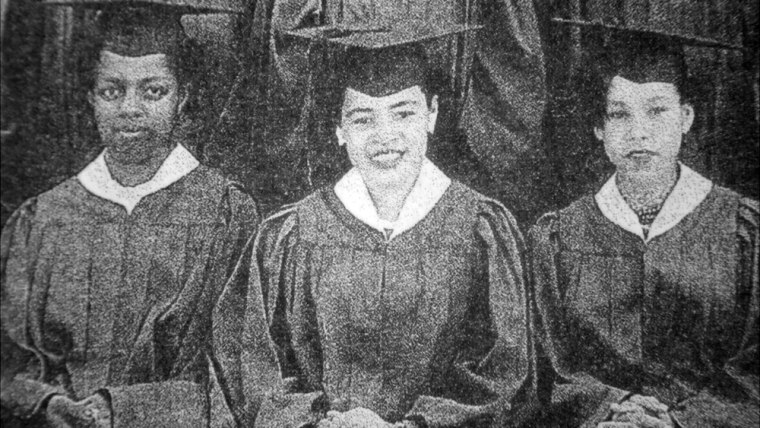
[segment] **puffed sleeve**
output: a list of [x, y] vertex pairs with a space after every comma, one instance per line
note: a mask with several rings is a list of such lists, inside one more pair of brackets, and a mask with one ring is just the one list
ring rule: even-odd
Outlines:
[[[195, 370], [212, 364], [228, 406], [237, 420], [244, 414], [237, 398], [240, 373], [238, 356], [243, 322], [241, 308], [245, 309], [246, 294], [239, 293], [232, 278], [245, 246], [246, 239], [255, 233], [259, 218], [254, 201], [235, 184], [227, 183], [218, 204], [218, 216], [216, 230], [204, 244], [207, 248], [204, 262], [193, 267], [194, 271], [187, 279], [188, 283], [204, 282], [200, 285], [204, 290], [202, 300], [209, 299], [195, 307], [195, 312], [189, 317], [187, 329], [192, 332], [192, 339], [184, 340], [175, 354], [172, 370], [166, 378], [150, 382], [105, 387], [100, 391], [109, 398], [113, 413], [112, 419], [114, 427], [163, 426], [206, 426], [208, 422], [208, 385], [200, 385], [195, 382]], [[162, 346], [160, 342], [153, 346]], [[186, 288], [193, 286], [187, 283]]]
[[219, 383], [224, 393], [225, 399], [237, 426], [252, 427], [262, 403], [273, 390], [279, 390], [279, 373], [268, 334], [261, 291], [249, 280], [257, 275], [255, 263], [252, 263], [253, 245], [259, 224], [258, 211], [250, 198], [234, 186], [229, 192], [228, 200], [232, 215], [229, 222], [227, 242], [229, 246], [223, 259], [228, 263], [221, 266], [226, 272], [223, 277], [229, 279], [224, 286], [213, 312], [213, 347], [210, 352]]
[[594, 427], [608, 416], [610, 404], [619, 402], [627, 397], [629, 392], [605, 384], [586, 373], [573, 370], [562, 365], [562, 353], [575, 346], [564, 342], [572, 335], [567, 334], [567, 325], [563, 322], [562, 315], [564, 310], [561, 303], [562, 289], [567, 280], [560, 277], [557, 264], [560, 250], [559, 227], [559, 215], [555, 213], [547, 213], [529, 230], [527, 260], [529, 275], [529, 294], [532, 317], [533, 336], [536, 353], [536, 373], [537, 397], [547, 411], [543, 415], [549, 420], [537, 424], [551, 426], [558, 423], [568, 426], [585, 426]]
[[[288, 324], [295, 321], [288, 319], [287, 300], [288, 288], [292, 286], [294, 270], [308, 261], [298, 259], [293, 250], [299, 236], [299, 224], [297, 208], [294, 206], [285, 208], [265, 221], [262, 226], [254, 245], [254, 262], [258, 277], [253, 283], [257, 283], [263, 300], [271, 340], [277, 355], [282, 378], [281, 390], [263, 403], [257, 426], [268, 427], [290, 426], [295, 427], [309, 426], [319, 420], [321, 411], [320, 404], [325, 396], [318, 385], [302, 385], [306, 381], [303, 371], [309, 369], [300, 367], [297, 361], [295, 348], [291, 340], [291, 331]], [[291, 392], [294, 390], [311, 392]]]
[[490, 423], [496, 426], [515, 425], [520, 417], [530, 377], [530, 345], [523, 259], [525, 243], [513, 217], [500, 203], [490, 200], [481, 200], [474, 226], [478, 256], [472, 269], [475, 280], [469, 294], [471, 301], [464, 303], [469, 309], [455, 350], [451, 367], [443, 370], [440, 378], [433, 381], [442, 383], [431, 389], [440, 391], [440, 395], [425, 395], [418, 397], [405, 419], [422, 422], [427, 427], [460, 427]]
[[41, 364], [42, 359], [36, 356], [36, 348], [34, 336], [29, 328], [27, 308], [31, 294], [31, 272], [39, 256], [40, 234], [35, 219], [37, 202], [34, 198], [25, 202], [12, 216], [3, 228], [1, 240], [0, 265], [1, 290], [2, 348], [2, 383], [0, 387], [2, 406], [16, 417], [24, 419], [37, 415], [44, 410], [46, 401], [53, 395], [65, 393], [63, 387], [58, 383], [49, 369]]
[[760, 328], [760, 293], [758, 278], [760, 208], [757, 201], [742, 197], [739, 202], [737, 218], [737, 246], [738, 250], [736, 308], [742, 312], [743, 323], [740, 327], [743, 332], [741, 342], [723, 368], [723, 372], [716, 375], [715, 385], [709, 390], [704, 390], [684, 401], [675, 405], [671, 413], [683, 428], [720, 426], [725, 427], [744, 427], [760, 425], [760, 374], [758, 344], [758, 336]]

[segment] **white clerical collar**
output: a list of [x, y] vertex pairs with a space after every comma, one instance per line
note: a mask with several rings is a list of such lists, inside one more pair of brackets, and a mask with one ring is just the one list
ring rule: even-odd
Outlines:
[[123, 206], [129, 215], [141, 199], [171, 185], [194, 170], [199, 164], [196, 158], [185, 148], [179, 143], [167, 157], [152, 178], [148, 181], [133, 187], [124, 187], [113, 179], [105, 160], [105, 150], [76, 176], [85, 189], [97, 196]]
[[433, 208], [443, 195], [451, 184], [451, 180], [431, 162], [427, 158], [423, 161], [418, 178], [404, 202], [396, 221], [392, 222], [381, 219], [378, 214], [367, 188], [358, 170], [354, 167], [339, 180], [334, 189], [339, 200], [352, 215], [369, 226], [385, 234], [388, 230], [392, 231], [388, 239], [392, 239], [405, 231], [409, 230], [422, 220]]
[[645, 235], [636, 213], [627, 205], [617, 186], [615, 173], [594, 197], [603, 215], [611, 221], [625, 230], [637, 235], [647, 242], [658, 236], [663, 234], [678, 224], [682, 219], [695, 210], [698, 205], [702, 202], [711, 190], [713, 185], [711, 181], [684, 165], [680, 163], [680, 176], [676, 184], [651, 225], [649, 232]]

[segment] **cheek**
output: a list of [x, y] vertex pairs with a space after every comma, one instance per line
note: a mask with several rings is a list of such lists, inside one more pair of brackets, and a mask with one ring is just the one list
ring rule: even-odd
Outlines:
[[113, 122], [118, 116], [118, 107], [109, 103], [100, 101], [96, 101], [93, 105], [93, 114], [97, 124], [99, 128], [100, 127], [106, 126]]
[[161, 100], [157, 102], [149, 104], [147, 107], [147, 117], [154, 127], [161, 129], [169, 128], [173, 124], [176, 114], [176, 110], [177, 104], [176, 97]]

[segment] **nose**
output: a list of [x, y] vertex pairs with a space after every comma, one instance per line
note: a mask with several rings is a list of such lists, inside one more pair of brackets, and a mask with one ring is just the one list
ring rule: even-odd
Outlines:
[[386, 142], [394, 139], [397, 135], [397, 125], [394, 120], [390, 115], [380, 115], [376, 120], [374, 129], [374, 133], [378, 141]]
[[640, 114], [633, 114], [630, 121], [628, 130], [628, 134], [631, 139], [640, 140], [648, 139], [651, 135], [650, 125], [647, 119], [644, 115]]
[[143, 112], [143, 106], [142, 101], [135, 90], [128, 90], [125, 94], [124, 98], [120, 106], [120, 112], [123, 116], [132, 117], [141, 115]]

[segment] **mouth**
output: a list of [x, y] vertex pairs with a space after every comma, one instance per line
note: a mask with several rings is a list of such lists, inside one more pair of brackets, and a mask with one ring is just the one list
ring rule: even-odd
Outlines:
[[122, 137], [129, 138], [133, 138], [138, 137], [143, 135], [147, 132], [146, 128], [142, 127], [125, 127], [121, 128], [116, 128], [115, 130], [118, 135]]
[[643, 150], [633, 150], [627, 153], [626, 157], [633, 159], [647, 159], [651, 157], [656, 155], [656, 153], [652, 151], [641, 149]]
[[371, 160], [381, 166], [386, 167], [393, 167], [401, 160], [405, 153], [406, 152], [402, 150], [390, 149], [383, 149], [375, 152], [371, 155]]

